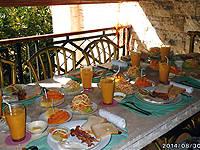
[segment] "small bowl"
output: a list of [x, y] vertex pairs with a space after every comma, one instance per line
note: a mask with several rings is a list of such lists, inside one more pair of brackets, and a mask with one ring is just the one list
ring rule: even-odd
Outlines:
[[139, 88], [138, 90], [137, 88], [138, 94], [138, 96], [143, 97], [145, 97], [149, 95], [149, 90], [144, 88]]
[[[48, 125], [45, 121], [34, 121], [30, 123], [29, 123], [26, 128], [27, 128], [28, 131], [34, 134], [38, 134], [44, 132], [46, 129]], [[37, 129], [37, 128], [41, 128], [39, 129]], [[35, 128], [36, 128], [35, 130], [34, 128]]]
[[114, 92], [113, 99], [118, 101], [119, 100], [123, 100], [126, 96], [126, 94], [119, 92]]

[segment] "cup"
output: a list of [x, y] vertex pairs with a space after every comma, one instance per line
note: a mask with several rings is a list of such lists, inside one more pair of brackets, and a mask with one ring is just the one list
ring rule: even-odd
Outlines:
[[102, 90], [103, 104], [106, 105], [111, 105], [113, 102], [113, 96], [114, 92], [115, 82], [112, 81], [114, 80], [110, 78], [112, 77], [109, 77], [105, 76], [100, 79], [101, 92]]
[[168, 78], [170, 70], [171, 64], [170, 60], [167, 64], [167, 61], [163, 60], [160, 60], [159, 63], [159, 67], [158, 65], [159, 69], [159, 79], [160, 83], [164, 83], [164, 84], [168, 83]]
[[171, 47], [169, 46], [165, 46], [160, 48], [161, 56], [161, 60], [166, 60], [165, 55], [168, 59]]
[[86, 89], [90, 89], [92, 86], [93, 70], [92, 66], [85, 66], [82, 68], [80, 68], [81, 77], [82, 81], [83, 88]]
[[4, 108], [4, 110], [6, 121], [9, 127], [10, 132], [12, 140], [15, 142], [19, 142], [24, 140], [25, 138], [26, 131], [25, 129], [26, 115], [25, 106], [23, 104], [19, 103], [14, 103], [10, 104], [12, 112], [12, 114], [10, 113], [8, 105]]
[[130, 51], [131, 62], [132, 64], [132, 68], [134, 66], [139, 67], [140, 63], [141, 56], [141, 52], [137, 51], [132, 51], [131, 53]]

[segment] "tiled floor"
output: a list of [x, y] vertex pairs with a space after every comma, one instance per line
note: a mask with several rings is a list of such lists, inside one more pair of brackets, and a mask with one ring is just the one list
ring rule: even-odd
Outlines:
[[[157, 150], [157, 149], [154, 144], [153, 145], [152, 143], [148, 145], [144, 148], [141, 150]], [[191, 136], [185, 133], [183, 134], [178, 138], [176, 142], [178, 142], [189, 137], [191, 137]], [[160, 145], [161, 147], [163, 143], [163, 141], [159, 139], [157, 140]]]

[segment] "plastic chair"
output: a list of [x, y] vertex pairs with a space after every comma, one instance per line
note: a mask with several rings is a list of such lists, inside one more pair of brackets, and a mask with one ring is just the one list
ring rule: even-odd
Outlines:
[[118, 59], [118, 56], [117, 45], [113, 42], [109, 40], [101, 39], [97, 40], [95, 40], [88, 44], [82, 52], [87, 63], [87, 65], [96, 64], [100, 64], [108, 62], [111, 62], [111, 59]]
[[[68, 73], [67, 72], [67, 62], [70, 58], [71, 60], [73, 69], [75, 69], [75, 65], [76, 57], [75, 52], [63, 47], [56, 46], [52, 46], [52, 47], [43, 48], [35, 53], [29, 58], [27, 62], [32, 72], [36, 82], [44, 79], [51, 78], [53, 77], [56, 72], [59, 75]], [[70, 53], [72, 57], [73, 58], [71, 58], [65, 53]], [[37, 68], [37, 72], [36, 70], [35, 68]], [[60, 62], [63, 61], [63, 63]]]
[[[5, 87], [4, 86], [5, 81], [4, 74], [5, 72], [9, 72], [10, 74], [9, 68], [11, 68], [11, 74], [8, 75], [10, 75], [9, 79], [11, 76], [11, 80], [10, 80], [12, 84], [15, 84], [16, 82], [16, 63], [12, 61], [2, 58], [0, 58], [0, 76], [1, 88]], [[3, 64], [6, 64], [6, 67], [3, 67]]]

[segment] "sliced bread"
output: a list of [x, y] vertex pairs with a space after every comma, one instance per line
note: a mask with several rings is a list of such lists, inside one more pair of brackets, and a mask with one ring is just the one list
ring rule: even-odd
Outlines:
[[158, 93], [167, 94], [168, 94], [169, 90], [174, 86], [172, 85], [168, 85], [158, 84], [156, 88], [155, 87], [154, 92]]
[[91, 131], [91, 126], [95, 124], [105, 123], [107, 120], [104, 118], [94, 115], [90, 115], [89, 117], [88, 115], [88, 119], [87, 122], [82, 125], [81, 130], [86, 131], [92, 134], [93, 134], [92, 129]]
[[25, 98], [27, 99], [33, 97], [42, 93], [40, 85], [37, 83], [38, 84], [25, 88], [26, 96]]
[[173, 86], [170, 90], [168, 94], [168, 96], [176, 98], [174, 97], [176, 97], [180, 94], [184, 92], [185, 91], [187, 90], [184, 88], [179, 87], [175, 86]]
[[110, 134], [118, 134], [118, 131], [115, 126], [111, 123], [110, 123], [106, 122], [108, 123], [95, 124], [91, 126], [91, 129], [97, 139], [101, 138], [102, 137], [106, 136]]

